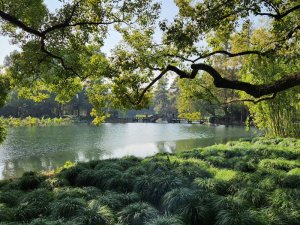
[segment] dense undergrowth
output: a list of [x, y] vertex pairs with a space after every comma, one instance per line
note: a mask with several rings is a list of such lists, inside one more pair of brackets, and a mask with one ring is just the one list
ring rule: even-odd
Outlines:
[[300, 218], [300, 140], [294, 139], [271, 139], [257, 138], [250, 141], [230, 142], [225, 145], [218, 145], [172, 155], [162, 154], [143, 159], [132, 157], [82, 163], [63, 170], [52, 176], [45, 176], [32, 173], [25, 173], [21, 178], [10, 181], [2, 181], [0, 191], [0, 224], [61, 225], [166, 225], [262, 225], [294, 225], [299, 224]]

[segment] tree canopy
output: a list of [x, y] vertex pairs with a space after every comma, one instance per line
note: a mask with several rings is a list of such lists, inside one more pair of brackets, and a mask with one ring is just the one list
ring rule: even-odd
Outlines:
[[[176, 0], [175, 2], [179, 10], [173, 21], [160, 20], [160, 3], [150, 0], [65, 0], [60, 8], [54, 12], [50, 12], [42, 0], [20, 0], [16, 1], [2, 0], [0, 4], [0, 15], [1, 35], [10, 37], [12, 43], [20, 46], [21, 51], [13, 53], [6, 61], [6, 73], [9, 77], [11, 86], [30, 88], [29, 95], [42, 99], [47, 96], [47, 91], [61, 93], [59, 101], [67, 101], [84, 87], [91, 90], [91, 99], [95, 107], [94, 115], [104, 117], [100, 110], [108, 97], [115, 105], [122, 107], [133, 107], [140, 108], [148, 104], [151, 98], [150, 88], [168, 73], [175, 74], [181, 78], [194, 79], [200, 74], [205, 73], [215, 87], [235, 90], [248, 101], [256, 102], [275, 98], [277, 94], [288, 89], [299, 88], [300, 80], [299, 46], [300, 14], [300, 1], [260, 0], [202, 0]], [[109, 58], [99, 51], [107, 37], [110, 25], [122, 35], [122, 40], [113, 50]], [[248, 64], [270, 60], [275, 65], [292, 68], [273, 72], [255, 69], [255, 64]], [[7, 86], [4, 80], [1, 84], [1, 94], [5, 95]], [[162, 34], [160, 40], [156, 37], [158, 28]], [[234, 76], [228, 76], [227, 70], [235, 71]], [[223, 63], [215, 64], [217, 58]]]

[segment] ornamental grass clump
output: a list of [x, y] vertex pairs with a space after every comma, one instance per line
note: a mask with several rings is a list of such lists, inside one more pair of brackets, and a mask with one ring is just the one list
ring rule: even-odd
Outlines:
[[76, 216], [82, 215], [84, 212], [86, 206], [84, 201], [82, 199], [78, 198], [74, 198], [66, 197], [66, 198], [56, 201], [54, 201], [51, 205], [51, 215], [55, 218], [59, 219], [62, 218], [70, 218]]
[[158, 216], [158, 217], [151, 220], [144, 225], [185, 225], [183, 221], [178, 217], [171, 215], [165, 215], [161, 216]]
[[20, 203], [16, 209], [15, 216], [17, 220], [22, 221], [28, 221], [33, 219], [36, 218], [44, 216], [48, 216], [50, 212], [50, 208], [49, 205], [50, 203], [53, 199], [53, 194], [49, 191], [45, 189], [37, 189], [33, 191], [25, 194]]
[[126, 225], [139, 225], [144, 224], [148, 221], [158, 216], [159, 214], [158, 210], [149, 204], [144, 202], [138, 202], [129, 205], [122, 209], [118, 214], [118, 219], [119, 223]]

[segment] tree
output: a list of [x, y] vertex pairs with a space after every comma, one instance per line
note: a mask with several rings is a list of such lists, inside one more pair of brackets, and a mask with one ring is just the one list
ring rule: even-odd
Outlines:
[[[125, 40], [127, 48], [126, 56], [135, 56], [134, 62], [142, 61], [148, 63], [138, 67], [146, 73], [149, 69], [160, 71], [160, 74], [153, 79], [147, 86], [140, 91], [140, 95], [135, 100], [131, 99], [130, 101], [136, 104], [141, 102], [146, 91], [167, 73], [172, 72], [176, 74], [181, 78], [194, 79], [199, 71], [205, 71], [213, 80], [214, 85], [219, 88], [225, 88], [242, 91], [246, 93], [255, 101], [267, 98], [277, 93], [299, 85], [300, 83], [300, 76], [299, 71], [290, 74], [286, 73], [272, 82], [268, 82], [257, 84], [241, 79], [230, 79], [223, 75], [222, 72], [210, 64], [209, 58], [220, 54], [230, 58], [242, 58], [255, 57], [259, 58], [278, 57], [282, 54], [282, 49], [289, 48], [291, 52], [299, 47], [299, 13], [300, 6], [298, 1], [230, 1], [224, 0], [214, 1], [210, 0], [198, 1], [177, 0], [176, 2], [179, 9], [179, 14], [175, 19], [173, 23], [161, 22], [160, 26], [164, 33], [162, 43], [159, 45], [150, 38], [144, 35], [144, 39], [143, 46], [137, 46], [132, 43], [135, 38], [135, 34]], [[264, 17], [268, 19], [271, 36], [269, 37], [268, 41], [261, 45], [250, 45], [243, 49], [236, 48], [235, 43], [229, 39], [233, 35], [239, 31], [241, 23], [245, 25], [249, 24], [248, 19], [254, 17]], [[217, 34], [222, 37], [212, 46], [201, 46], [201, 41], [206, 40], [213, 34]], [[136, 63], [131, 68], [137, 68]], [[124, 60], [120, 66], [126, 64]], [[242, 68], [242, 63], [238, 65]], [[222, 43], [225, 41], [227, 46]]]
[[[252, 84], [248, 82], [227, 79], [221, 76], [219, 72], [210, 65], [196, 62], [217, 54], [223, 54], [229, 57], [236, 57], [254, 55], [265, 57], [277, 54], [284, 47], [292, 48], [297, 47], [299, 36], [297, 32], [300, 27], [298, 23], [300, 5], [298, 1], [266, 1], [260, 0], [250, 1], [220, 0], [216, 1], [208, 0], [203, 1], [177, 0], [176, 3], [179, 9], [179, 14], [172, 24], [160, 23], [161, 29], [165, 31], [164, 44], [168, 45], [169, 51], [164, 51], [164, 57], [178, 58], [190, 63], [191, 72], [187, 72], [174, 65], [167, 63], [160, 70], [162, 71], [157, 80], [169, 71], [175, 72], [182, 78], [194, 78], [199, 70], [203, 70], [212, 76], [217, 87], [234, 89], [243, 91], [256, 98], [275, 93], [297, 86], [300, 82], [299, 73], [284, 76], [270, 84]], [[11, 35], [16, 42], [21, 42], [24, 52], [33, 51], [35, 56], [31, 55], [30, 60], [40, 68], [40, 64], [50, 60], [61, 67], [68, 76], [84, 76], [78, 67], [81, 57], [86, 53], [85, 44], [96, 41], [101, 43], [106, 36], [108, 24], [126, 24], [135, 21], [142, 25], [153, 24], [153, 19], [157, 18], [158, 4], [151, 5], [150, 0], [138, 1], [114, 1], [110, 0], [102, 1], [78, 1], [68, 2], [55, 14], [50, 14], [41, 0], [32, 1], [26, 0], [15, 2], [7, 1], [1, 1], [0, 10], [0, 16], [2, 20], [2, 32]], [[238, 27], [238, 23], [251, 15], [270, 18], [272, 41], [262, 46], [252, 46], [240, 52], [229, 52], [221, 48], [202, 50], [198, 48], [199, 41], [206, 37], [208, 33], [219, 32], [229, 34], [234, 32]], [[118, 26], [125, 36], [136, 34]], [[155, 51], [157, 55], [161, 51]], [[195, 59], [189, 59], [192, 55]], [[148, 62], [140, 62], [146, 64]]]
[[[238, 59], [235, 68], [243, 69], [242, 61], [251, 58], [270, 58], [275, 59], [286, 56], [286, 50], [293, 53], [292, 57], [298, 57], [300, 20], [300, 1], [256, 0], [251, 1], [223, 0], [175, 0], [180, 12], [171, 24], [166, 21], [160, 21], [159, 25], [163, 33], [161, 42], [157, 42], [154, 36], [159, 15], [159, 4], [154, 3], [150, 0], [103, 0], [83, 0], [65, 1], [62, 7], [55, 13], [50, 13], [47, 9], [42, 0], [23, 0], [17, 1], [3, 0], [0, 4], [1, 33], [10, 36], [13, 42], [21, 46], [22, 51], [11, 56], [11, 65], [6, 73], [13, 79], [13, 84], [28, 87], [44, 85], [53, 89], [63, 90], [67, 87], [70, 91], [74, 90], [73, 85], [88, 79], [105, 81], [109, 85], [107, 93], [111, 93], [117, 104], [127, 107], [141, 108], [151, 101], [151, 95], [149, 91], [154, 84], [167, 74], [172, 72], [181, 78], [194, 79], [199, 71], [203, 71], [212, 78], [213, 84], [219, 88], [225, 88], [245, 92], [249, 101], [256, 102], [275, 97], [278, 93], [300, 85], [300, 75], [299, 70], [291, 71], [282, 71], [280, 75], [260, 83], [256, 83], [238, 76], [233, 79], [224, 75], [224, 71], [216, 67], [212, 63], [211, 57], [218, 55], [223, 55], [228, 58]], [[233, 37], [240, 33], [241, 27], [245, 27], [255, 17], [267, 19], [269, 34], [267, 41], [256, 44], [250, 43], [239, 48], [239, 43], [244, 40], [249, 41], [246, 34], [238, 35], [239, 39]], [[108, 25], [112, 25], [123, 35], [123, 42], [117, 46], [109, 60], [99, 52], [107, 33]], [[201, 42], [209, 40], [211, 36], [218, 36], [208, 45], [201, 45]], [[263, 71], [251, 74], [255, 77], [259, 77]], [[64, 91], [63, 96], [67, 95], [68, 91]]]
[[154, 111], [158, 114], [162, 114], [166, 116], [169, 113], [170, 103], [168, 96], [167, 80], [166, 78], [162, 78], [158, 83], [156, 88], [154, 92], [154, 98], [153, 96], [154, 102], [153, 101], [154, 107]]

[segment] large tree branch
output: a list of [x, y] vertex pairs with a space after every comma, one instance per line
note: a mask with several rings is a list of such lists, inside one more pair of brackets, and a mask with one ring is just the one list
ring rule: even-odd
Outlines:
[[300, 9], [300, 5], [297, 5], [293, 7], [283, 13], [281, 13], [277, 12], [277, 14], [267, 13], [256, 13], [257, 15], [264, 16], [268, 16], [274, 18], [275, 20], [279, 20], [283, 18], [293, 12]]
[[237, 102], [251, 102], [255, 104], [256, 104], [263, 101], [270, 100], [274, 99], [276, 97], [277, 93], [275, 93], [270, 96], [265, 97], [257, 99], [236, 99], [225, 102], [223, 105], [226, 105], [231, 104]]
[[256, 50], [252, 50], [244, 51], [236, 53], [232, 53], [224, 50], [220, 50], [216, 51], [206, 54], [201, 55], [192, 61], [194, 63], [200, 60], [201, 59], [207, 58], [214, 55], [219, 54], [227, 55], [229, 57], [234, 57], [248, 55], [259, 55], [264, 56], [273, 51], [273, 49], [271, 49], [264, 52], [263, 52]]
[[120, 19], [116, 18], [116, 20], [108, 21], [80, 21], [72, 23], [73, 22], [71, 22], [78, 8], [81, 1], [81, 0], [77, 1], [79, 2], [74, 3], [70, 14], [62, 23], [56, 24], [41, 31], [33, 28], [27, 25], [23, 22], [14, 16], [2, 11], [0, 11], [0, 16], [3, 20], [8, 22], [24, 31], [40, 38], [41, 51], [47, 55], [48, 56], [58, 60], [58, 61], [63, 68], [67, 71], [69, 71], [75, 75], [80, 77], [80, 76], [76, 71], [74, 68], [67, 66], [65, 61], [64, 58], [49, 51], [46, 47], [45, 41], [48, 33], [49, 33], [56, 30], [63, 29], [68, 27], [83, 26], [87, 25], [94, 26], [105, 25], [109, 25], [115, 23], [122, 22]]
[[177, 74], [181, 78], [194, 79], [199, 71], [204, 71], [208, 73], [213, 79], [214, 85], [219, 88], [225, 88], [235, 90], [243, 91], [255, 98], [260, 98], [256, 100], [252, 99], [246, 99], [243, 101], [249, 101], [256, 103], [269, 99], [275, 98], [276, 94], [280, 92], [300, 85], [300, 72], [295, 74], [286, 76], [272, 83], [266, 84], [253, 84], [241, 81], [230, 80], [226, 78], [223, 78], [219, 72], [215, 70], [212, 66], [205, 64], [199, 63], [201, 64], [192, 64], [191, 67], [192, 71], [190, 73], [182, 70], [173, 65], [169, 65], [150, 83], [144, 88], [139, 97], [136, 101], [132, 101], [137, 105], [140, 104], [146, 92], [160, 79], [168, 72], [171, 71]]
[[132, 101], [130, 102], [136, 104], [134, 105], [139, 105], [141, 102], [144, 96], [149, 89], [157, 82], [169, 71], [168, 66], [166, 69], [162, 70], [160, 74], [149, 83], [143, 90], [139, 96], [139, 97], [136, 101]]
[[64, 57], [61, 57], [52, 53], [53, 52], [48, 51], [45, 44], [45, 39], [43, 36], [41, 39], [41, 51], [45, 53], [47, 55], [55, 59], [59, 60], [60, 63], [65, 70], [68, 71], [72, 72], [73, 74], [79, 77], [81, 76], [71, 67], [68, 67], [65, 62], [63, 58]]
[[300, 85], [300, 73], [293, 74], [285, 77], [272, 83], [268, 84], [262, 84], [258, 85], [245, 82], [241, 81], [233, 81], [222, 77], [219, 72], [216, 71], [212, 66], [205, 64], [194, 64], [191, 66], [192, 70], [191, 74], [187, 74], [184, 76], [179, 76], [185, 78], [190, 78], [188, 77], [194, 78], [198, 71], [204, 71], [208, 73], [214, 80], [214, 85], [219, 88], [226, 88], [230, 89], [243, 91], [252, 96], [258, 98], [268, 95], [280, 92], [296, 86]]
[[39, 37], [43, 37], [43, 34], [39, 31], [35, 29], [28, 26], [24, 23], [12, 15], [11, 15], [0, 10], [0, 17], [4, 20], [23, 30], [29, 33]]

